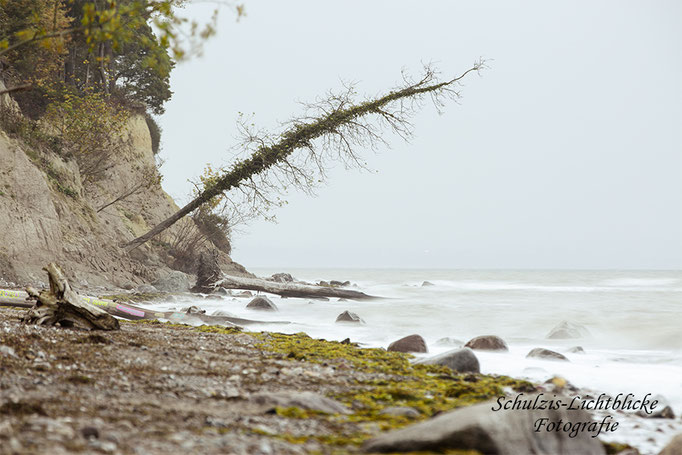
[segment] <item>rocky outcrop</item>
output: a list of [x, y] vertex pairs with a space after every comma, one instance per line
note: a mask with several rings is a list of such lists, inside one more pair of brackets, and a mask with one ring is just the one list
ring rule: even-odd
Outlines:
[[528, 353], [526, 357], [529, 358], [536, 358], [549, 360], [568, 361], [570, 360], [562, 354], [548, 349], [540, 348], [535, 348]]
[[413, 334], [402, 338], [393, 342], [388, 346], [387, 350], [390, 351], [403, 352], [408, 353], [412, 352], [417, 353], [424, 353], [428, 352], [427, 346], [425, 340], [421, 336], [417, 334]]
[[445, 366], [456, 372], [461, 373], [469, 372], [474, 373], [480, 373], [480, 365], [478, 359], [474, 353], [470, 348], [464, 348], [460, 349], [457, 349], [426, 359], [415, 362], [416, 364], [439, 365]]
[[476, 350], [508, 351], [509, 349], [506, 342], [498, 336], [490, 335], [484, 336], [479, 336], [472, 339], [468, 341], [464, 346]]
[[591, 421], [591, 415], [584, 411], [550, 410], [527, 410], [493, 411], [496, 402], [487, 402], [442, 414], [432, 419], [381, 435], [368, 441], [363, 448], [366, 453], [380, 452], [385, 453], [391, 452], [398, 453], [414, 451], [474, 450], [487, 455], [549, 454], [554, 455], [604, 455], [605, 451], [599, 440], [591, 437], [590, 432], [580, 432], [572, 438], [569, 432], [559, 431], [535, 431], [534, 424], [541, 419], [545, 419], [549, 422]]

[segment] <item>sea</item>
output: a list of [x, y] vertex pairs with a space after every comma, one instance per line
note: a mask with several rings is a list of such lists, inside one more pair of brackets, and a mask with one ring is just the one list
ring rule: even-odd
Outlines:
[[[352, 288], [383, 299], [344, 302], [334, 298], [327, 301], [267, 295], [278, 306], [279, 312], [258, 312], [246, 309], [249, 298], [227, 298], [222, 301], [199, 299], [188, 302], [163, 304], [165, 309], [179, 310], [181, 305], [193, 304], [211, 313], [221, 310], [238, 317], [268, 321], [291, 321], [287, 324], [263, 323], [247, 327], [250, 331], [304, 332], [313, 337], [334, 340], [349, 339], [368, 347], [387, 347], [391, 342], [408, 335], [419, 334], [426, 340], [429, 352], [416, 357], [435, 355], [455, 348], [478, 335], [497, 335], [507, 342], [510, 351], [498, 353], [477, 351], [482, 373], [506, 375], [543, 382], [554, 376], [561, 376], [579, 389], [608, 394], [633, 394], [637, 398], [649, 396], [671, 405], [675, 419], [649, 419], [611, 414], [621, 422], [620, 430], [606, 435], [602, 439], [630, 443], [639, 448], [642, 454], [656, 453], [677, 433], [682, 430], [682, 271], [610, 271], [518, 270], [342, 269], [298, 269], [280, 270], [255, 268], [250, 271], [264, 278], [278, 272], [289, 272], [298, 280], [310, 282], [337, 280], [352, 282]], [[590, 335], [577, 339], [547, 339], [548, 333], [564, 320], [586, 327]], [[528, 351], [539, 346], [565, 354], [571, 362], [564, 362], [527, 358]], [[337, 316], [347, 310], [356, 313], [366, 322], [361, 325], [335, 323]], [[575, 346], [583, 347], [584, 353], [569, 352]]]

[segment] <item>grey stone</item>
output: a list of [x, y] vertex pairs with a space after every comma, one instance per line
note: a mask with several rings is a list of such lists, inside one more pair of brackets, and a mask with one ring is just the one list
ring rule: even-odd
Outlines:
[[213, 293], [222, 296], [226, 296], [231, 295], [230, 291], [224, 288], [225, 287], [218, 286]]
[[152, 283], [157, 289], [163, 292], [184, 292], [190, 290], [190, 279], [188, 275], [180, 271], [172, 271], [166, 275], [161, 277]]
[[180, 312], [181, 311], [187, 314], [205, 314], [206, 312], [207, 311], [196, 306], [189, 306], [191, 307], [187, 307], [181, 308]]
[[428, 352], [427, 346], [425, 340], [421, 336], [417, 334], [413, 334], [402, 338], [393, 342], [389, 345], [387, 349], [388, 351], [403, 352], [407, 353], [410, 352], [420, 353], [424, 353]]
[[404, 417], [419, 417], [420, 415], [419, 411], [414, 408], [410, 407], [400, 406], [392, 406], [383, 409], [378, 413], [381, 415], [387, 415], [399, 417], [403, 416]]
[[651, 399], [658, 401], [656, 408], [653, 410], [652, 414], [648, 414], [642, 410], [638, 411], [636, 415], [647, 418], [672, 419], [675, 419], [675, 414], [668, 400], [664, 396], [660, 395], [656, 395]]
[[568, 349], [569, 354], [570, 353], [583, 354], [585, 353], [585, 350], [580, 346], [575, 346]]
[[306, 410], [312, 410], [319, 411], [331, 414], [349, 414], [348, 408], [339, 402], [316, 393], [308, 391], [301, 392], [295, 391], [282, 391], [280, 392], [273, 392], [259, 393], [251, 396], [251, 401], [256, 404], [267, 407], [270, 410], [276, 407], [295, 407]]
[[423, 281], [423, 283], [421, 285], [422, 287], [435, 286], [434, 284], [428, 281]]
[[580, 324], [575, 323], [568, 321], [563, 321], [556, 326], [547, 334], [546, 338], [551, 339], [563, 339], [582, 338], [590, 336], [589, 330], [584, 326]]
[[476, 350], [491, 350], [508, 351], [509, 349], [505, 341], [499, 337], [494, 335], [488, 335], [484, 336], [479, 336], [472, 339], [468, 341], [464, 346]]
[[467, 372], [480, 373], [480, 364], [474, 352], [469, 348], [462, 348], [449, 351], [427, 359], [418, 360], [415, 364], [438, 365], [442, 365], [448, 367], [454, 371], [462, 373]]
[[80, 429], [80, 431], [82, 436], [86, 439], [98, 439], [99, 437], [99, 431], [96, 427], [92, 426], [86, 426]]
[[143, 294], [148, 294], [159, 293], [158, 289], [154, 286], [149, 284], [142, 284], [137, 287], [135, 291], [138, 293]]
[[672, 439], [662, 450], [659, 455], [682, 455], [682, 433], [675, 435]]
[[248, 303], [246, 307], [247, 309], [263, 311], [278, 311], [277, 307], [268, 297], [262, 296], [257, 296]]
[[339, 315], [336, 320], [337, 323], [346, 323], [365, 324], [365, 321], [361, 318], [355, 313], [349, 311], [345, 311]]
[[0, 354], [11, 357], [17, 358], [16, 352], [15, 351], [12, 347], [4, 345], [0, 345]]
[[295, 280], [293, 276], [291, 274], [287, 273], [275, 273], [267, 280], [275, 282], [284, 283], [294, 282]]
[[526, 357], [529, 358], [537, 358], [551, 360], [566, 361], [570, 360], [562, 354], [548, 349], [540, 348], [535, 348], [528, 353]]
[[[509, 410], [491, 411], [496, 405], [495, 400], [484, 403], [458, 409], [396, 431], [385, 433], [366, 442], [362, 449], [366, 452], [384, 452], [435, 451], [450, 449], [473, 450], [492, 455], [517, 455], [521, 454], [554, 455], [605, 455], [605, 450], [599, 440], [591, 437], [590, 432], [580, 432], [572, 438], [569, 432], [559, 431], [535, 431], [534, 425], [539, 419], [547, 418], [549, 422], [559, 422], [592, 421], [591, 415], [584, 410]], [[533, 400], [536, 396], [530, 395], [522, 398]]]

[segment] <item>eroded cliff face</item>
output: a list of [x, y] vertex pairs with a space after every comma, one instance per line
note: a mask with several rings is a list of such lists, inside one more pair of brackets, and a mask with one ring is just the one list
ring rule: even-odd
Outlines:
[[[169, 272], [174, 259], [167, 253], [172, 232], [129, 253], [124, 252], [119, 245], [134, 238], [179, 209], [172, 199], [152, 177], [157, 175], [150, 134], [144, 116], [134, 115], [129, 121], [117, 155], [106, 172], [106, 178], [93, 183], [83, 183], [76, 163], [44, 150], [38, 151], [0, 131], [0, 286], [10, 283], [36, 285], [45, 280], [45, 274], [41, 270], [48, 262], [55, 261], [63, 265], [68, 276], [76, 287], [85, 288], [96, 286], [120, 286], [150, 282]], [[221, 265], [226, 272], [238, 275], [248, 274], [244, 268], [223, 254]], [[153, 182], [130, 196], [100, 211], [101, 207], [151, 178]]]

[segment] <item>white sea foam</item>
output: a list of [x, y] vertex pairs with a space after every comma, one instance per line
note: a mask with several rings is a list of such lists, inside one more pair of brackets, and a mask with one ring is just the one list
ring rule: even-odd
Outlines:
[[[682, 272], [479, 271], [415, 270], [291, 270], [296, 278], [311, 281], [323, 279], [352, 280], [363, 292], [388, 298], [369, 301], [317, 301], [305, 299], [271, 297], [281, 311], [274, 313], [254, 312], [245, 308], [248, 298], [219, 301], [198, 299], [190, 302], [211, 312], [219, 309], [243, 318], [294, 321], [289, 325], [259, 324], [248, 329], [291, 333], [305, 332], [314, 337], [335, 340], [347, 338], [374, 347], [384, 347], [398, 338], [415, 333], [423, 335], [432, 355], [453, 348], [436, 344], [440, 338], [449, 337], [464, 341], [479, 335], [494, 334], [506, 339], [511, 352], [500, 354], [477, 352], [484, 373], [503, 374], [543, 381], [557, 373], [579, 387], [615, 394], [622, 392], [643, 396], [649, 393], [666, 397], [679, 417], [682, 411]], [[669, 438], [669, 431], [682, 431], [679, 420], [662, 432], [648, 430], [654, 423], [644, 423], [613, 438], [638, 444], [643, 453], [656, 453]], [[590, 337], [574, 340], [549, 340], [545, 335], [562, 320], [583, 324], [591, 333]], [[570, 359], [570, 363], [528, 359], [524, 356], [534, 347], [543, 347], [562, 352]], [[368, 324], [360, 326], [336, 324], [334, 319], [344, 310], [356, 311]], [[568, 348], [581, 345], [586, 354], [568, 354]], [[267, 276], [277, 270], [258, 270], [258, 275]], [[423, 281], [430, 281], [435, 286], [421, 286]], [[669, 425], [670, 421], [655, 420], [661, 425]], [[180, 306], [168, 303], [167, 308]]]

